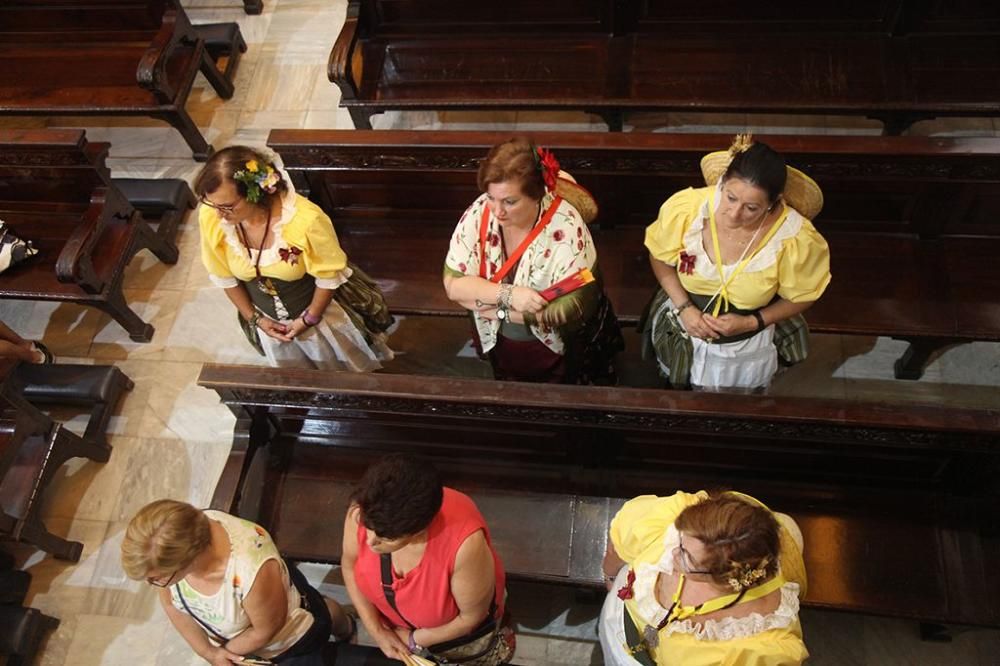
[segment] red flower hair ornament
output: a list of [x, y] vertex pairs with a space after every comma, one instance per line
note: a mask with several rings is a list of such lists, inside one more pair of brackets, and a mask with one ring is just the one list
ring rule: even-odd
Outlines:
[[536, 148], [536, 162], [543, 178], [547, 191], [551, 192], [555, 190], [557, 178], [560, 171], [560, 165], [552, 152], [544, 148]]

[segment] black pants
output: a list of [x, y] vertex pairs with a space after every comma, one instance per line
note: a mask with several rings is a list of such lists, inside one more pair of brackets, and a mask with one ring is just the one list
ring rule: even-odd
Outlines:
[[290, 578], [295, 587], [303, 597], [306, 609], [313, 615], [314, 621], [309, 630], [293, 645], [284, 652], [272, 659], [276, 663], [292, 666], [322, 666], [324, 662], [322, 652], [332, 633], [332, 619], [322, 594], [310, 585], [302, 573], [293, 565], [288, 566]]

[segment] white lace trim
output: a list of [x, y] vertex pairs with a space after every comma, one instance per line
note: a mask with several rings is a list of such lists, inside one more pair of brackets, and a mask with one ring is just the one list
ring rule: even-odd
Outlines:
[[794, 623], [798, 616], [799, 608], [799, 584], [787, 581], [781, 588], [781, 602], [776, 610], [766, 615], [755, 613], [739, 618], [728, 617], [717, 620], [708, 620], [697, 622], [690, 619], [679, 622], [670, 623], [664, 630], [667, 636], [677, 633], [692, 635], [698, 640], [724, 641], [750, 637], [770, 630], [787, 628]]
[[651, 619], [650, 624], [657, 625], [668, 611], [658, 602], [655, 591], [656, 585], [660, 573], [673, 574], [673, 553], [680, 543], [679, 532], [672, 523], [665, 531], [663, 539], [664, 550], [659, 561], [655, 564], [641, 563], [635, 571], [635, 578], [633, 589], [636, 608], [643, 617]]
[[349, 278], [353, 275], [353, 271], [349, 268], [345, 268], [332, 277], [328, 278], [316, 278], [315, 285], [317, 288], [328, 289], [332, 290], [337, 288], [347, 282]]
[[[801, 229], [804, 219], [793, 207], [786, 205], [788, 212], [787, 217], [771, 239], [757, 253], [743, 270], [748, 273], [763, 271], [776, 263], [783, 242], [796, 236]], [[704, 247], [702, 233], [709, 216], [709, 199], [702, 204], [696, 217], [685, 234], [683, 241], [686, 252], [704, 260], [695, 262], [695, 269], [701, 277], [710, 280], [718, 280], [718, 271]], [[717, 209], [721, 193], [721, 186], [716, 188], [711, 204]], [[731, 269], [736, 264], [725, 264], [724, 268]]]

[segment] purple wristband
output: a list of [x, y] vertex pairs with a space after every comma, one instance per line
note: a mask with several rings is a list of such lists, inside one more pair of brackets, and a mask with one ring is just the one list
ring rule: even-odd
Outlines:
[[408, 641], [408, 648], [411, 653], [415, 653], [419, 651], [419, 647], [417, 645], [415, 641], [415, 637], [414, 636], [415, 630], [411, 630], [409, 634]]
[[307, 308], [302, 314], [301, 317], [303, 321], [307, 326], [312, 327], [316, 325], [322, 321], [322, 317], [318, 316], [313, 317]]

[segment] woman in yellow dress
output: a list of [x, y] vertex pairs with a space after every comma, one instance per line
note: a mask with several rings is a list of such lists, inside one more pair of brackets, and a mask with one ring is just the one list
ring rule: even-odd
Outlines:
[[703, 491], [693, 494], [679, 492], [669, 497], [641, 496], [626, 503], [612, 521], [604, 567], [610, 590], [601, 613], [599, 629], [606, 664], [613, 666], [681, 664], [685, 666], [788, 666], [800, 664], [808, 657], [798, 617], [799, 597], [805, 593], [806, 578], [802, 555], [802, 534], [788, 515], [773, 513], [758, 501], [741, 493], [727, 492], [712, 496]]
[[214, 285], [221, 287], [238, 311], [240, 324], [250, 343], [274, 366], [312, 367], [363, 372], [381, 368], [380, 362], [394, 357], [386, 342], [386, 331], [394, 321], [376, 284], [348, 260], [340, 246], [330, 218], [312, 202], [298, 194], [272, 158], [247, 146], [231, 146], [214, 154], [197, 177], [194, 188], [202, 203], [199, 213], [202, 260]]
[[788, 366], [804, 359], [808, 351], [808, 330], [801, 314], [820, 298], [830, 281], [829, 246], [810, 221], [821, 211], [823, 199], [820, 187], [805, 174], [786, 165], [783, 158], [764, 143], [752, 143], [749, 137], [738, 137], [730, 150], [708, 154], [701, 162], [707, 188], [680, 190], [663, 203], [656, 221], [647, 228], [645, 242], [650, 254], [650, 264], [661, 287], [641, 322], [645, 357], [654, 352], [662, 372], [674, 387], [750, 392], [766, 389], [781, 362]]

